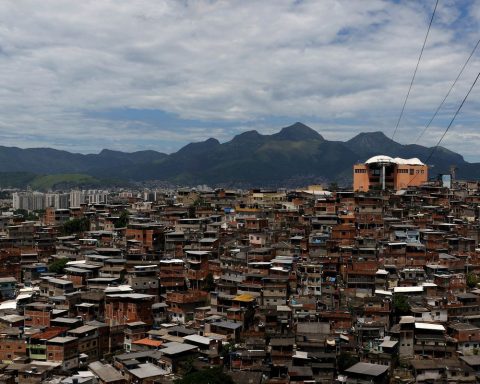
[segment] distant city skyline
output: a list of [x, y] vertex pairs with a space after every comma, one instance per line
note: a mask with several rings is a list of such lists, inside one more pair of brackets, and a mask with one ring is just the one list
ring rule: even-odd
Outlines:
[[[223, 142], [242, 132], [254, 129], [265, 135], [275, 132], [300, 120], [329, 140], [346, 140], [361, 132], [380, 131], [391, 137], [415, 67], [435, 2], [431, 0], [418, 2], [390, 1], [195, 1], [147, 1], [129, 2], [101, 1], [63, 2], [56, 0], [18, 2], [8, 0], [0, 3], [0, 143], [5, 146], [48, 147], [83, 153], [97, 153], [104, 148], [129, 152], [149, 149], [170, 153], [189, 143], [213, 137]], [[440, 0], [412, 91], [395, 140], [403, 144], [413, 143], [436, 109], [480, 36], [480, 2]], [[480, 89], [476, 87], [441, 145], [461, 154], [469, 161], [478, 161]], [[437, 142], [479, 70], [479, 55], [477, 51], [439, 114], [419, 144], [431, 146]]]

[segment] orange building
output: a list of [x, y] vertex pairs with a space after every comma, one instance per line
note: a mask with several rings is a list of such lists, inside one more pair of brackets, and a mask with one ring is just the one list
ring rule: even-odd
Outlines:
[[419, 186], [428, 181], [428, 166], [424, 164], [417, 158], [408, 159], [396, 158], [392, 158], [388, 156], [380, 155], [368, 159], [365, 163], [354, 165], [353, 169], [354, 191], [367, 191], [371, 189], [381, 189], [398, 190], [406, 188], [410, 186]]

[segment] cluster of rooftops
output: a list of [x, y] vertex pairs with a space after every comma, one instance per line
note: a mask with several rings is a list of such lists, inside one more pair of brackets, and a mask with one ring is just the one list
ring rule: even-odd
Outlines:
[[[356, 192], [345, 190], [326, 191], [320, 186], [289, 190], [166, 189], [110, 192], [108, 203], [82, 205], [57, 214], [54, 207], [30, 222], [16, 212], [5, 212], [0, 219], [0, 381], [24, 383], [158, 383], [179, 381], [191, 372], [217, 367], [236, 382], [273, 383], [440, 382], [476, 382], [480, 367], [480, 269], [479, 182], [456, 182], [450, 189], [434, 183], [395, 191]], [[88, 228], [67, 232], [76, 221], [88, 219]]]

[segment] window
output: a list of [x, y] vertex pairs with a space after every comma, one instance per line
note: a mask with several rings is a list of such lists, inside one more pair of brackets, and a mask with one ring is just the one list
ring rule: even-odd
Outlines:
[[410, 175], [414, 175], [414, 171], [416, 171], [414, 169], [410, 169], [410, 173], [409, 171]]

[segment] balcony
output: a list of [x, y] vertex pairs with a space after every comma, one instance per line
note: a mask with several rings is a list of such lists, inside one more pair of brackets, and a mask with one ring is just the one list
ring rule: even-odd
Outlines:
[[29, 356], [32, 360], [46, 360], [46, 354], [36, 354], [30, 353]]

